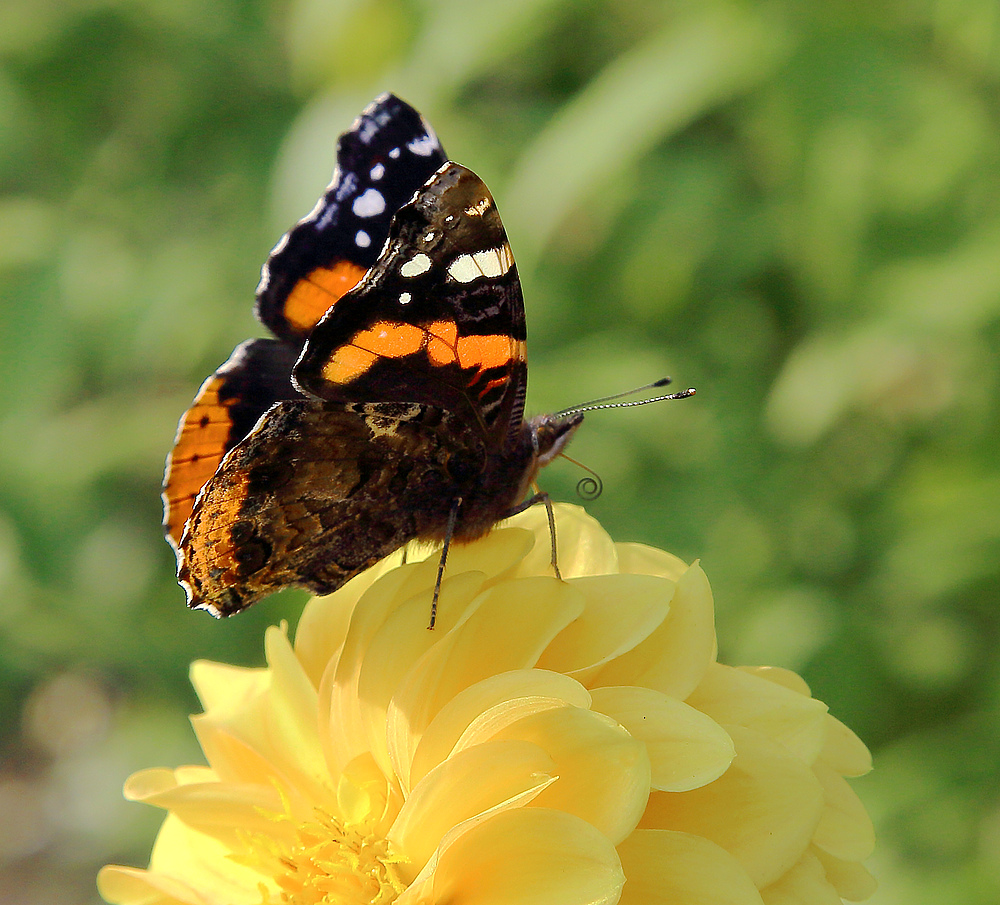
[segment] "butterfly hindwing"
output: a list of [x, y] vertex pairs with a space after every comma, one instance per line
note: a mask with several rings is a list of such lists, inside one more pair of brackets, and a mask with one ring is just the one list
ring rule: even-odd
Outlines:
[[203, 384], [192, 405], [181, 418], [173, 449], [167, 460], [163, 484], [164, 526], [168, 540], [176, 549], [198, 493], [214, 473], [225, 454], [247, 436], [258, 420], [275, 402], [300, 396], [292, 386], [289, 377], [296, 354], [296, 349], [276, 340], [256, 339], [244, 342], [234, 350], [228, 361]]
[[516, 267], [494, 200], [483, 182], [467, 168], [449, 162], [395, 215], [384, 252], [359, 285], [345, 295], [314, 329], [294, 370], [294, 380], [304, 391], [328, 400], [414, 402], [439, 406], [464, 417], [493, 449], [506, 445], [521, 424], [526, 380], [524, 307]]
[[249, 436], [226, 456], [198, 499], [184, 533], [178, 575], [191, 604], [223, 617], [285, 586], [294, 585], [319, 593], [331, 593], [345, 581], [418, 535], [434, 537], [434, 525], [443, 530], [456, 489], [455, 480], [440, 464], [465, 451], [461, 426], [448, 426], [448, 416], [428, 407], [385, 404], [346, 406], [309, 398], [274, 405]]
[[299, 344], [328, 309], [361, 278], [378, 257], [387, 236], [393, 215], [447, 159], [435, 133], [417, 111], [392, 94], [384, 94], [368, 106], [338, 142], [337, 165], [330, 185], [311, 213], [292, 229], [275, 248], [264, 267], [257, 293], [257, 317], [278, 336]]

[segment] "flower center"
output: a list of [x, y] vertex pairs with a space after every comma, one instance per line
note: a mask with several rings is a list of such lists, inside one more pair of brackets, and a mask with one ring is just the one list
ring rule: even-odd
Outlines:
[[[355, 826], [349, 826], [329, 815], [319, 811], [316, 822], [296, 825], [294, 841], [289, 845], [279, 845], [273, 853], [281, 867], [273, 874], [281, 891], [279, 902], [289, 905], [389, 905], [405, 888], [394, 866], [397, 860], [391, 854], [386, 840]], [[265, 894], [263, 905], [270, 905], [271, 901]]]

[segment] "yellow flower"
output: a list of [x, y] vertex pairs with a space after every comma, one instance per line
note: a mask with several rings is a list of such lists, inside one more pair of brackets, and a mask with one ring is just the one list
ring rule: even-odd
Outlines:
[[245, 669], [203, 662], [194, 664], [191, 676], [206, 710], [193, 723], [210, 766], [146, 770], [128, 780], [126, 795], [168, 810], [147, 870], [106, 866], [98, 882], [107, 901], [132, 905], [257, 905], [273, 903], [525, 905], [715, 903], [722, 905], [814, 905], [868, 897], [875, 885], [861, 863], [874, 845], [870, 820], [843, 778], [869, 770], [868, 750], [810, 694], [800, 677], [783, 669], [734, 669], [716, 663], [712, 596], [703, 570], [647, 546], [614, 543], [581, 509], [558, 506], [561, 583], [550, 574], [548, 528], [540, 506], [474, 544], [453, 548], [441, 592], [437, 629], [426, 630], [437, 561], [382, 563], [332, 595], [308, 603], [291, 646], [282, 628], [266, 633], [267, 669]]

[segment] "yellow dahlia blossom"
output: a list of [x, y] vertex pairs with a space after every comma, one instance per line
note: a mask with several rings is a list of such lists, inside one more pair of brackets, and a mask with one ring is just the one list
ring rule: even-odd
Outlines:
[[438, 555], [421, 562], [384, 562], [332, 595], [307, 604], [292, 645], [282, 627], [266, 633], [267, 669], [246, 669], [199, 661], [191, 676], [206, 711], [192, 720], [209, 765], [141, 771], [128, 781], [126, 795], [167, 810], [147, 871], [111, 865], [100, 872], [99, 887], [108, 902], [128, 905], [260, 905], [274, 903], [360, 905], [575, 905], [622, 902], [628, 905], [822, 905], [866, 898], [875, 885], [861, 863], [874, 845], [870, 820], [843, 777], [867, 772], [871, 761], [865, 746], [816, 699], [796, 674], [775, 668], [734, 669], [717, 663], [711, 590], [703, 571], [666, 553], [637, 544], [614, 544], [595, 522], [574, 506], [556, 508], [562, 582], [551, 575], [546, 514], [536, 506], [476, 543], [453, 549], [441, 591], [437, 629], [426, 630]]

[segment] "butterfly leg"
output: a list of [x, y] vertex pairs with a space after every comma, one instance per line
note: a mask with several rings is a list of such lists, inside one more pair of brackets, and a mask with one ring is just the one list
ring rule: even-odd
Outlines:
[[533, 484], [534, 494], [529, 498], [507, 513], [504, 517], [509, 518], [539, 503], [543, 503], [545, 507], [550, 534], [551, 550], [551, 564], [556, 578], [561, 581], [562, 576], [558, 566], [557, 555], [556, 526], [551, 498], [547, 493], [539, 490], [537, 486]]
[[456, 497], [452, 504], [447, 523], [445, 537], [441, 553], [432, 600], [430, 618], [427, 628], [432, 631], [435, 627], [438, 601], [449, 549], [454, 532], [458, 514], [462, 501], [462, 497]]

